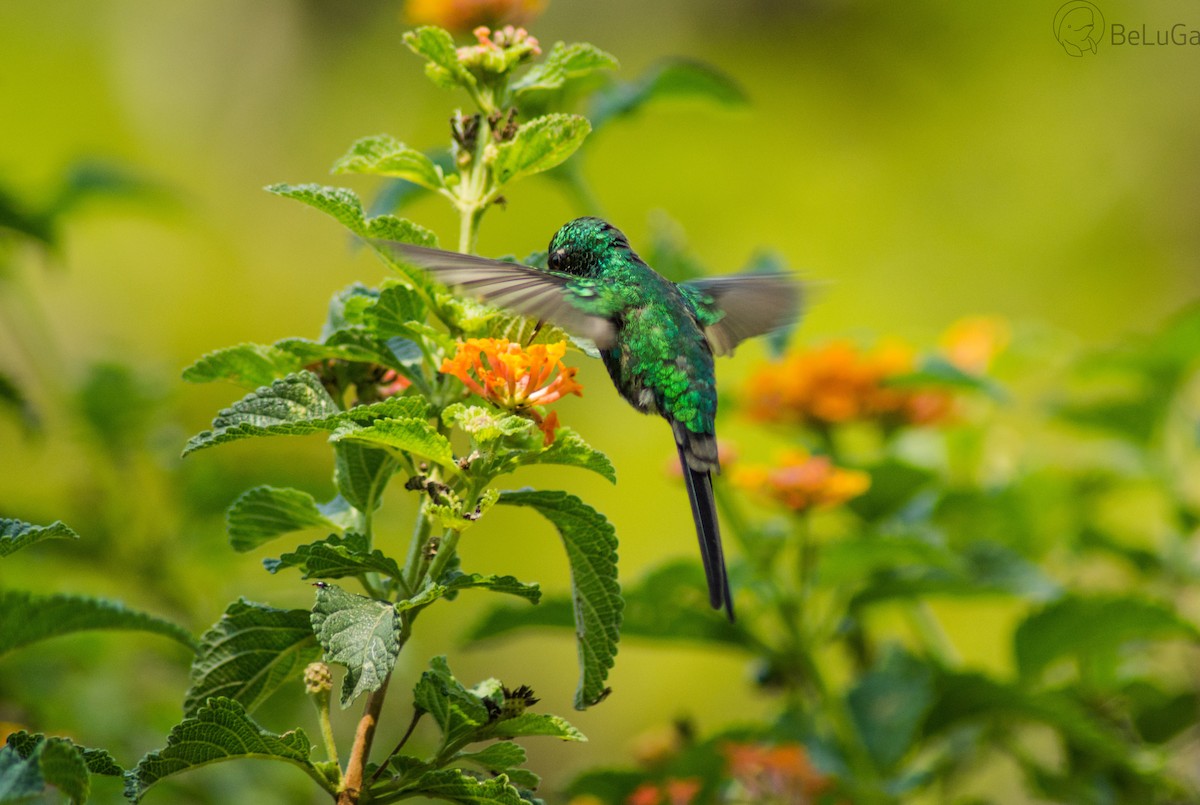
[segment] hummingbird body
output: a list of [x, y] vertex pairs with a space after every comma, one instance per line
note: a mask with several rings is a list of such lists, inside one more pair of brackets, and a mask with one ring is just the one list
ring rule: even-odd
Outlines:
[[714, 354], [728, 354], [743, 339], [784, 327], [796, 319], [800, 308], [800, 286], [788, 274], [754, 273], [674, 284], [643, 262], [620, 231], [600, 219], [588, 217], [567, 222], [553, 237], [549, 246], [547, 270], [398, 243], [387, 244], [404, 260], [421, 266], [447, 285], [458, 287], [494, 303], [554, 324], [594, 342], [620, 395], [638, 411], [663, 416], [672, 427], [695, 521], [712, 607], [725, 609], [732, 621], [733, 611], [710, 476], [720, 470], [714, 428], [717, 405]]

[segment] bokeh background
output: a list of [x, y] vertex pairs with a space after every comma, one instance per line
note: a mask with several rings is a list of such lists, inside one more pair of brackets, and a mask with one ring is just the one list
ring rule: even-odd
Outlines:
[[[241, 393], [233, 387], [186, 385], [178, 372], [202, 353], [239, 342], [317, 335], [329, 294], [353, 281], [378, 282], [386, 270], [325, 217], [261, 190], [274, 182], [342, 184], [370, 196], [379, 186], [359, 177], [328, 177], [328, 166], [359, 136], [387, 132], [420, 149], [444, 145], [454, 98], [432, 86], [399, 36], [408, 27], [399, 1], [11, 0], [0, 5], [0, 187], [33, 205], [47, 201], [70, 166], [83, 158], [118, 164], [156, 188], [135, 199], [84, 206], [65, 222], [58, 251], [12, 253], [0, 289], [0, 364], [25, 387], [44, 421], [33, 438], [13, 419], [0, 419], [0, 514], [41, 524], [62, 518], [82, 535], [80, 543], [25, 552], [0, 566], [4, 586], [114, 596], [202, 631], [239, 595], [280, 606], [309, 606], [311, 589], [291, 575], [271, 576], [225, 543], [222, 511], [244, 488], [266, 482], [332, 496], [328, 450], [319, 438], [244, 442], [178, 460], [181, 444]], [[815, 0], [666, 0], [659, 2], [553, 0], [530, 29], [542, 42], [587, 40], [616, 55], [630, 79], [667, 54], [705, 60], [735, 78], [750, 100], [739, 110], [688, 102], [659, 104], [596, 135], [584, 166], [605, 214], [638, 245], [661, 215], [676, 223], [697, 257], [714, 270], [736, 270], [758, 249], [771, 248], [819, 286], [799, 339], [888, 334], [927, 344], [960, 316], [989, 313], [1087, 345], [1150, 328], [1200, 293], [1200, 71], [1200, 46], [1113, 47], [1071, 58], [1052, 36], [1057, 0], [996, 5]], [[459, 637], [489, 602], [477, 593], [430, 613], [402, 658], [396, 678], [412, 681], [430, 656], [447, 652], [459, 677], [532, 684], [550, 711], [566, 714], [592, 740], [580, 747], [525, 743], [551, 787], [586, 767], [627, 762], [641, 736], [685, 715], [703, 732], [771, 712], [771, 700], [754, 693], [743, 659], [719, 653], [630, 641], [622, 645], [608, 702], [586, 713], [568, 714], [577, 669], [570, 635], [550, 634], [467, 648]], [[127, 765], [156, 745], [179, 716], [189, 657], [156, 638], [117, 634], [70, 637], [31, 648], [0, 662], [0, 718], [108, 747]], [[582, 472], [529, 472], [512, 483], [561, 487], [581, 495], [616, 523], [625, 579], [664, 557], [695, 551], [684, 491], [664, 470], [673, 452], [666, 428], [621, 404], [599, 365], [584, 364], [585, 395], [559, 414], [614, 459], [621, 483], [609, 489]], [[527, 513], [500, 511], [463, 543], [464, 562], [565, 590], [567, 569], [553, 532]], [[554, 184], [534, 177], [517, 186], [483, 224], [480, 252], [523, 254], [543, 246], [560, 223], [581, 212]], [[297, 771], [232, 763], [188, 776], [150, 797], [161, 802], [308, 802], [310, 784]], [[975, 604], [959, 613], [967, 662], [1002, 668], [1009, 660], [995, 633], [1012, 614]], [[1108, 23], [1200, 26], [1200, 9], [1188, 2], [1103, 2]], [[314, 725], [296, 685], [258, 714], [273, 729]], [[453, 244], [457, 222], [437, 199], [425, 199], [405, 213]], [[719, 366], [721, 381], [733, 386], [764, 354], [752, 345]], [[395, 685], [381, 746], [408, 722], [404, 685]], [[384, 511], [402, 545], [412, 509], [398, 489]]]

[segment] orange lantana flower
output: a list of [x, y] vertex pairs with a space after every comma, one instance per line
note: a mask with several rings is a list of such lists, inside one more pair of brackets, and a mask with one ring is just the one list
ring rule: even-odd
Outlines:
[[481, 25], [497, 26], [507, 23], [518, 24], [527, 22], [540, 13], [545, 4], [544, 0], [408, 0], [404, 11], [410, 22], [420, 25], [432, 24], [457, 32], [469, 31]]
[[482, 338], [459, 342], [454, 356], [443, 360], [439, 370], [457, 378], [473, 393], [507, 410], [527, 415], [534, 420], [543, 431], [547, 445], [553, 442], [558, 420], [556, 412], [544, 418], [533, 407], [547, 405], [569, 394], [582, 396], [582, 386], [574, 380], [577, 368], [565, 366], [562, 362], [567, 346], [565, 341], [553, 344], [537, 344], [524, 348], [521, 344], [504, 339]]
[[688, 778], [686, 779], [670, 779], [660, 784], [649, 782], [642, 784], [626, 798], [626, 805], [691, 805], [703, 786], [699, 780]]
[[972, 316], [957, 320], [946, 329], [939, 340], [939, 345], [948, 360], [959, 369], [976, 374], [981, 374], [987, 371], [996, 355], [1006, 348], [1011, 338], [1011, 329], [1004, 319], [993, 316]]
[[916, 365], [914, 351], [906, 345], [896, 342], [884, 342], [868, 352], [847, 341], [834, 341], [823, 346], [791, 353], [778, 363], [763, 366], [750, 377], [744, 397], [746, 409], [752, 417], [761, 421], [788, 422], [826, 426], [847, 422], [876, 420], [888, 425], [909, 424], [930, 424], [945, 419], [952, 410], [953, 397], [943, 389], [888, 385], [890, 380], [912, 372]]
[[764, 493], [796, 512], [803, 512], [816, 508], [826, 508], [838, 505], [865, 492], [870, 484], [869, 475], [864, 472], [837, 467], [826, 457], [809, 455], [800, 451], [788, 451], [777, 467], [738, 466], [732, 476], [734, 484], [746, 489]]
[[733, 802], [763, 802], [810, 803], [829, 786], [829, 779], [816, 770], [809, 759], [806, 750], [801, 745], [789, 743], [772, 746], [759, 744], [730, 742], [721, 747], [728, 766], [728, 772], [738, 786]]

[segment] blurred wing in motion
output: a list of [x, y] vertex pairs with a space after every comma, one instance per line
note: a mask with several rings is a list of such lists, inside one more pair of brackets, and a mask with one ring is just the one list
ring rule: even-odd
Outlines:
[[394, 254], [400, 261], [417, 266], [430, 273], [438, 282], [512, 311], [551, 323], [569, 332], [593, 341], [600, 350], [612, 346], [615, 336], [615, 327], [605, 314], [603, 299], [591, 280], [507, 262], [391, 241], [376, 241]]
[[680, 283], [680, 288], [696, 307], [713, 351], [717, 355], [729, 355], [738, 344], [748, 338], [765, 334], [793, 324], [801, 315], [804, 299], [804, 287], [794, 276], [784, 273], [763, 273], [751, 272], [731, 276], [701, 279]]

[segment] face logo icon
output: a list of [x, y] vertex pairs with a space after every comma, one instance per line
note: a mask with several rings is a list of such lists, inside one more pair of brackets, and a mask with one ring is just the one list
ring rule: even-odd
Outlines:
[[1059, 8], [1054, 21], [1054, 31], [1055, 37], [1069, 55], [1080, 58], [1084, 52], [1097, 53], [1097, 46], [1104, 29], [1104, 17], [1096, 6], [1085, 0], [1072, 0]]

